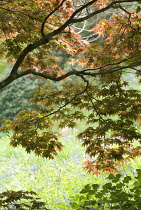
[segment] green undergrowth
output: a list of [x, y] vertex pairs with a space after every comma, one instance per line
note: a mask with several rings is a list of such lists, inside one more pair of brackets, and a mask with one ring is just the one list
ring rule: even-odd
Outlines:
[[[57, 209], [62, 210], [73, 210], [76, 202], [76, 210], [80, 202], [79, 197], [81, 196], [85, 198], [85, 195], [81, 195], [82, 189], [85, 189], [84, 185], [94, 185], [103, 186], [108, 182], [106, 178], [107, 174], [102, 173], [101, 175], [97, 176], [87, 173], [84, 169], [84, 163], [87, 159], [85, 153], [85, 149], [82, 147], [80, 142], [75, 139], [76, 131], [69, 131], [65, 133], [63, 137], [59, 139], [64, 143], [64, 149], [54, 160], [50, 160], [43, 158], [35, 156], [34, 153], [27, 154], [24, 149], [20, 147], [14, 148], [9, 145], [9, 137], [5, 135], [0, 135], [0, 189], [0, 193], [8, 191], [16, 191], [18, 192], [23, 191], [27, 191], [36, 192], [41, 201], [47, 203], [47, 208], [53, 210]], [[131, 178], [130, 184], [134, 183], [135, 171], [137, 168], [141, 168], [141, 162], [139, 156], [135, 161], [129, 162], [120, 168], [121, 174], [123, 176], [130, 176]], [[93, 209], [103, 209], [99, 206]], [[85, 199], [81, 201], [85, 206]], [[86, 206], [86, 209], [91, 209]], [[84, 209], [80, 207], [79, 209]]]
[[40, 157], [35, 156], [34, 153], [27, 154], [24, 149], [20, 147], [14, 148], [9, 146], [9, 138], [3, 135], [0, 140], [0, 178], [0, 193], [9, 190], [14, 190], [18, 191], [22, 190], [27, 191], [34, 191], [48, 204], [48, 208], [52, 209], [71, 209], [70, 204], [70, 196], [78, 193], [85, 184], [90, 183], [102, 183], [104, 174], [99, 177], [93, 176], [85, 171], [83, 167], [83, 163], [86, 159], [84, 148], [82, 148], [80, 142], [76, 141], [72, 136], [68, 135], [61, 139], [65, 145], [64, 149], [54, 160], [50, 160], [44, 159]]

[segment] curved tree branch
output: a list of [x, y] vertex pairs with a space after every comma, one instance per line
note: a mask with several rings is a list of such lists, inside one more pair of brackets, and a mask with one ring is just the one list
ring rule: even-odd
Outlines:
[[[73, 70], [59, 77], [52, 77], [48, 75], [44, 75], [43, 73], [40, 73], [30, 69], [25, 71], [26, 72], [18, 73], [18, 70], [20, 66], [24, 60], [27, 55], [32, 51], [43, 45], [47, 44], [53, 37], [59, 34], [71, 24], [78, 22], [80, 22], [86, 20], [90, 18], [111, 8], [116, 4], [119, 3], [134, 2], [138, 2], [138, 0], [128, 0], [130, 1], [125, 0], [119, 1], [115, 1], [111, 3], [107, 6], [99, 10], [89, 14], [87, 16], [80, 18], [75, 19], [75, 16], [79, 14], [81, 11], [94, 4], [98, 0], [94, 0], [87, 2], [89, 3], [84, 4], [74, 11], [74, 12], [66, 22], [61, 26], [57, 29], [51, 32], [46, 35], [44, 35], [44, 31], [43, 33], [45, 23], [48, 18], [61, 6], [62, 6], [65, 1], [66, 0], [62, 0], [61, 4], [48, 15], [44, 20], [42, 24], [42, 29], [41, 29], [43, 37], [39, 40], [33, 43], [28, 45], [20, 54], [15, 64], [12, 69], [10, 74], [4, 81], [0, 82], [0, 89], [6, 86], [16, 79], [25, 75], [29, 74], [33, 74], [39, 76], [55, 81], [59, 81], [66, 78], [67, 77], [74, 74], [78, 76], [82, 74], [82, 73], [85, 75], [96, 76], [100, 74], [105, 74], [117, 71], [122, 69], [126, 67], [120, 67], [111, 71], [112, 70], [110, 70], [106, 72], [100, 72], [94, 73], [86, 72], [86, 70], [80, 71], [78, 72]], [[134, 65], [131, 65], [131, 67], [134, 67]]]
[[73, 19], [73, 21], [72, 23], [84, 22], [82, 21], [87, 20], [94, 16], [98, 14], [106, 11], [109, 10], [109, 9], [114, 7], [114, 5], [119, 4], [133, 2], [140, 2], [137, 0], [123, 0], [119, 1], [114, 1], [105, 7], [101, 9], [95, 11], [81, 18]]
[[[129, 68], [133, 69], [135, 66], [139, 66], [141, 65], [141, 61], [138, 61], [138, 62], [130, 64], [130, 65], [119, 66], [119, 65], [115, 67], [115, 66], [110, 68], [106, 71], [101, 71], [106, 67], [110, 67], [112, 65], [116, 65], [114, 64], [108, 64], [102, 67], [97, 68], [93, 69], [86, 69], [79, 71], [73, 70], [66, 73], [58, 77], [54, 77], [48, 74], [43, 74], [45, 73], [38, 72], [32, 69], [28, 69], [22, 72], [11, 75], [1, 82], [0, 83], [0, 89], [4, 88], [5, 87], [11, 83], [15, 80], [21, 77], [25, 76], [29, 74], [35, 75], [40, 77], [54, 81], [60, 81], [67, 78], [68, 77], [72, 75], [80, 76], [80, 77], [84, 76], [88, 76], [95, 77], [101, 75], [111, 74], [120, 71], [122, 71]], [[139, 69], [138, 71], [140, 71]]]

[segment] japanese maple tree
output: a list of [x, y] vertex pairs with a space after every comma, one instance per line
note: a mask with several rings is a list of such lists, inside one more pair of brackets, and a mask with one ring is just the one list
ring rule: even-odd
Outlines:
[[[106, 171], [114, 171], [119, 163], [128, 161], [141, 154], [141, 146], [133, 147], [133, 140], [141, 141], [141, 134], [139, 129], [141, 108], [141, 94], [139, 90], [135, 89], [131, 89], [129, 82], [124, 79], [124, 75], [129, 72], [133, 73], [137, 76], [140, 84], [141, 69], [140, 71], [141, 59], [141, 22], [140, 5], [141, 1], [131, 0], [87, 0], [83, 1], [79, 0], [28, 0], [15, 0], [14, 2], [10, 0], [5, 0], [0, 2], [0, 28], [1, 32], [0, 36], [1, 40], [0, 57], [6, 57], [8, 62], [12, 64], [11, 72], [7, 78], [0, 82], [0, 88], [3, 88], [15, 80], [28, 74], [35, 75], [46, 80], [46, 86], [37, 88], [35, 96], [30, 102], [37, 103], [40, 107], [38, 111], [28, 111], [24, 110], [20, 112], [13, 121], [5, 120], [1, 131], [12, 129], [11, 146], [23, 145], [27, 152], [33, 151], [38, 155], [49, 158], [54, 158], [58, 151], [63, 149], [62, 143], [58, 141], [59, 133], [54, 132], [52, 128], [56, 123], [59, 128], [67, 127], [70, 128], [78, 127], [80, 121], [84, 120], [86, 124], [86, 129], [77, 136], [86, 148], [86, 153], [94, 159], [85, 163], [87, 169], [91, 172], [96, 173], [101, 170]], [[71, 71], [66, 71], [60, 67], [59, 63], [61, 56], [58, 57], [54, 52], [62, 52], [62, 56], [65, 54], [68, 58], [68, 62], [72, 67]], [[61, 82], [62, 85], [56, 86], [56, 82]], [[47, 82], [52, 80], [52, 84]]]

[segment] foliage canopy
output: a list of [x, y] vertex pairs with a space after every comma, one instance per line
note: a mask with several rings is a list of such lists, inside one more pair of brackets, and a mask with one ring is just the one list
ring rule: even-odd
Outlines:
[[[141, 154], [141, 146], [133, 147], [132, 144], [135, 139], [140, 143], [141, 139], [141, 134], [139, 130], [141, 107], [141, 95], [139, 90], [132, 89], [129, 83], [124, 79], [124, 75], [130, 72], [135, 74], [138, 78], [139, 84], [141, 73], [140, 68], [141, 62], [140, 58], [141, 50], [141, 29], [140, 25], [141, 17], [140, 12], [141, 8], [140, 5], [141, 1], [131, 0], [128, 1], [124, 0], [87, 0], [83, 1], [67, 0], [56, 0], [48, 1], [40, 0], [18, 1], [5, 0], [0, 3], [0, 14], [2, 18], [0, 22], [1, 38], [0, 56], [5, 57], [13, 66], [7, 78], [0, 82], [0, 88], [3, 88], [18, 78], [31, 74], [36, 75], [46, 80], [46, 86], [37, 88], [35, 95], [31, 102], [39, 105], [39, 111], [30, 111], [24, 110], [20, 112], [13, 121], [7, 120], [3, 121], [4, 125], [1, 130], [13, 129], [13, 135], [11, 138], [11, 146], [23, 145], [27, 152], [33, 151], [38, 155], [45, 157], [52, 158], [63, 149], [63, 145], [58, 140], [59, 133], [54, 132], [53, 127], [57, 123], [59, 128], [73, 128], [77, 126], [81, 120], [85, 121], [87, 126], [85, 130], [80, 133], [78, 137], [86, 148], [86, 152], [94, 159], [91, 161], [87, 161], [85, 164], [88, 171], [95, 173], [100, 170], [107, 171], [113, 171], [120, 162], [125, 162]], [[60, 60], [66, 55], [68, 64], [71, 65], [71, 70], [62, 69], [60, 65]], [[62, 83], [57, 87], [56, 82]], [[48, 84], [49, 80], [54, 82]]]

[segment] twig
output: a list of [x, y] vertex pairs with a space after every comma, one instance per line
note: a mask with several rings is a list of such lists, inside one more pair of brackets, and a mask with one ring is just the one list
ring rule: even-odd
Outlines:
[[44, 30], [45, 22], [46, 24], [47, 19], [49, 19], [49, 17], [55, 13], [63, 4], [66, 0], [62, 0], [62, 2], [53, 10], [46, 16], [41, 26], [41, 33], [42, 37], [45, 37]]
[[82, 94], [87, 91], [88, 87], [89, 84], [87, 80], [85, 80], [86, 84], [85, 88], [83, 88], [85, 89], [80, 92], [76, 94], [75, 95], [75, 96], [66, 103], [58, 108], [58, 109], [53, 112], [51, 112], [51, 113], [44, 116], [38, 119], [37, 122], [38, 122], [43, 119], [52, 115], [58, 112], [63, 108], [67, 106], [69, 104], [76, 99], [76, 97]]

